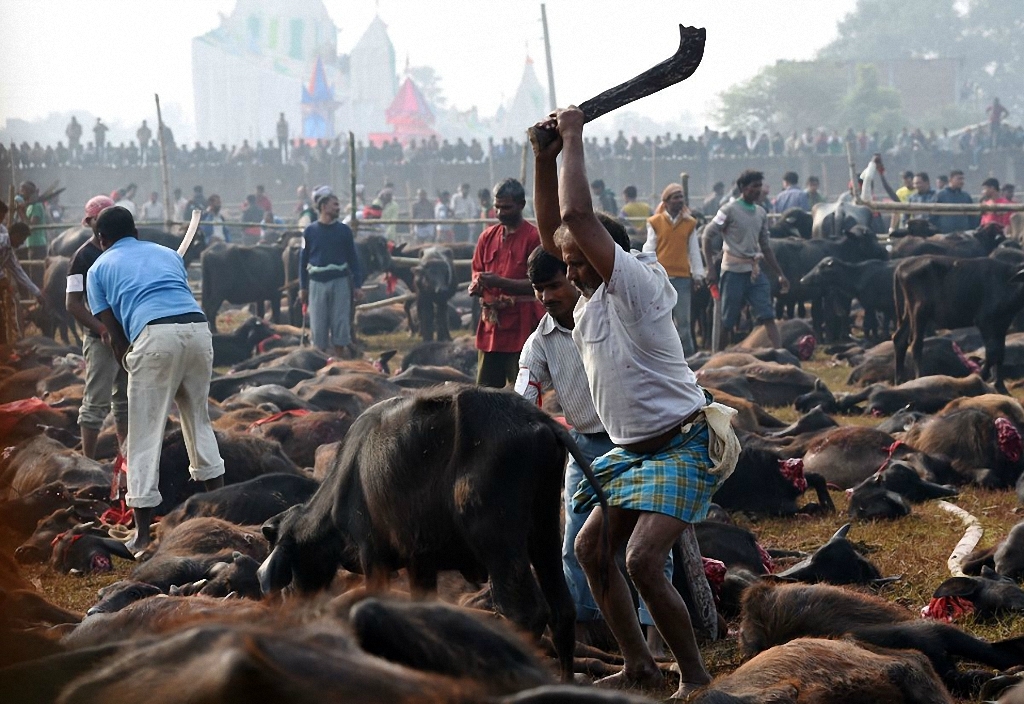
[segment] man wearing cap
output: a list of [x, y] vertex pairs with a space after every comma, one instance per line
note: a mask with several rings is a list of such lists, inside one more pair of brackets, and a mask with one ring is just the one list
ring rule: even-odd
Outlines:
[[303, 304], [308, 305], [311, 338], [314, 346], [339, 357], [354, 356], [355, 351], [352, 347], [350, 316], [353, 298], [357, 301], [362, 299], [361, 287], [363, 278], [352, 231], [348, 226], [338, 220], [341, 208], [338, 198], [326, 187], [319, 187], [312, 193], [319, 215], [318, 220], [304, 228], [299, 260], [300, 297]]
[[117, 438], [122, 448], [126, 438], [128, 422], [127, 373], [115, 357], [111, 345], [111, 336], [106, 326], [90, 312], [86, 298], [86, 284], [88, 273], [102, 253], [95, 220], [104, 209], [114, 206], [113, 199], [99, 194], [87, 201], [82, 225], [92, 229], [93, 236], [75, 252], [69, 266], [66, 290], [66, 309], [87, 330], [83, 345], [83, 355], [86, 361], [85, 389], [78, 419], [81, 432], [83, 455], [95, 460], [97, 439], [109, 412], [113, 409]]
[[87, 282], [88, 299], [95, 315], [109, 332], [114, 354], [128, 372], [127, 504], [135, 510], [136, 536], [126, 545], [134, 554], [150, 543], [150, 524], [162, 499], [159, 489], [159, 462], [166, 420], [173, 401], [177, 406], [192, 479], [203, 482], [207, 491], [223, 485], [224, 466], [209, 417], [208, 400], [213, 361], [212, 336], [206, 319], [189, 288], [185, 264], [175, 251], [154, 243], [139, 241], [134, 219], [126, 209], [116, 206], [104, 209], [95, 219], [94, 229], [103, 253], [91, 267]]
[[700, 250], [699, 239], [696, 233], [696, 221], [685, 206], [682, 186], [673, 182], [664, 189], [661, 199], [664, 208], [647, 220], [647, 239], [642, 251], [656, 253], [658, 262], [664, 267], [678, 298], [671, 314], [687, 357], [695, 354], [696, 350], [690, 327], [691, 290], [706, 277]]

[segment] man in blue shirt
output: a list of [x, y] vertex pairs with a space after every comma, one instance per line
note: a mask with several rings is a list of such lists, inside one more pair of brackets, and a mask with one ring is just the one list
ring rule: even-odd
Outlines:
[[789, 171], [783, 175], [784, 188], [775, 199], [773, 211], [776, 213], [782, 213], [791, 208], [799, 208], [806, 211], [810, 210], [808, 194], [798, 187], [799, 179], [797, 172]]
[[163, 502], [159, 487], [159, 463], [165, 425], [172, 401], [177, 404], [193, 481], [203, 481], [207, 490], [223, 486], [224, 466], [208, 413], [208, 399], [213, 360], [212, 337], [206, 319], [189, 288], [183, 260], [173, 250], [154, 243], [139, 241], [134, 221], [128, 209], [115, 206], [102, 211], [95, 222], [102, 253], [90, 269], [86, 287], [92, 312], [109, 330], [114, 354], [128, 372], [127, 504], [135, 510], [136, 535], [127, 545], [134, 554], [150, 543], [150, 528], [155, 508]]
[[[935, 203], [960, 204], [969, 204], [973, 203], [971, 196], [962, 190], [964, 185], [964, 173], [960, 170], [952, 170], [949, 176], [949, 184], [937, 193]], [[972, 229], [976, 225], [974, 216], [964, 214], [943, 214], [936, 217], [939, 233], [947, 233]]]
[[[914, 191], [908, 196], [908, 203], [919, 203], [926, 204], [936, 202], [937, 193], [930, 187], [930, 176], [924, 171], [916, 173], [913, 177], [913, 185]], [[927, 220], [937, 227], [938, 216], [931, 214], [916, 214], [914, 218]], [[905, 215], [903, 224], [905, 225], [910, 218]]]
[[363, 276], [351, 229], [339, 220], [340, 202], [334, 194], [328, 191], [319, 193], [315, 202], [319, 215], [318, 220], [304, 229], [299, 261], [300, 297], [304, 305], [308, 304], [312, 342], [315, 347], [339, 357], [353, 356], [351, 329], [352, 300], [361, 301]]

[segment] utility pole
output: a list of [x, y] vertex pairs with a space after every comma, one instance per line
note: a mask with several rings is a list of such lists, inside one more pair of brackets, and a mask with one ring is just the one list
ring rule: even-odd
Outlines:
[[541, 15], [543, 31], [546, 60], [547, 76], [549, 88], [549, 92], [550, 108], [553, 113], [557, 108], [557, 102], [555, 92], [553, 69], [545, 4], [541, 3]]

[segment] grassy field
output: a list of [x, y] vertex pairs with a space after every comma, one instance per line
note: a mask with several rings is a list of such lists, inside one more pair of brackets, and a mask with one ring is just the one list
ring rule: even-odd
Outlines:
[[[894, 522], [856, 523], [849, 536], [885, 576], [901, 576], [898, 581], [883, 588], [880, 592], [884, 597], [916, 611], [927, 603], [937, 585], [950, 575], [945, 562], [964, 531], [961, 521], [932, 503], [914, 506], [912, 515]], [[838, 510], [834, 515], [794, 519], [763, 519], [754, 521], [738, 515], [737, 522], [754, 532], [766, 547], [811, 551], [823, 543], [846, 522], [847, 499], [843, 492], [834, 492], [832, 496]], [[97, 588], [128, 576], [132, 566], [118, 559], [114, 573], [98, 576], [78, 577], [57, 575], [44, 568], [28, 570], [26, 575], [52, 600], [65, 607], [83, 611], [93, 602]], [[1021, 518], [1014, 492], [995, 492], [967, 488], [954, 502], [976, 517], [984, 528], [983, 546], [995, 543]], [[702, 648], [710, 669], [716, 675], [730, 671], [741, 663], [734, 636]], [[999, 639], [1024, 633], [1024, 618], [1008, 618], [982, 623], [969, 620], [960, 625], [982, 638]], [[844, 383], [850, 369], [844, 364], [835, 365], [820, 352], [804, 367], [821, 377], [833, 391], [851, 390]], [[416, 343], [405, 332], [364, 339], [367, 359], [382, 351], [396, 348], [400, 354], [392, 368], [397, 368], [400, 357]], [[877, 425], [878, 419], [869, 417], [837, 418], [842, 423]], [[774, 415], [788, 422], [796, 418], [795, 410], [790, 409], [769, 409]]]

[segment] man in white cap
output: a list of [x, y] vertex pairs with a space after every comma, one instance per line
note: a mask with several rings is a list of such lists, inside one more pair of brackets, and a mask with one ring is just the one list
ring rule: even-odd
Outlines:
[[363, 278], [352, 229], [338, 220], [341, 208], [338, 198], [326, 187], [319, 187], [313, 191], [314, 202], [319, 214], [318, 220], [304, 229], [299, 261], [300, 297], [303, 304], [308, 305], [311, 338], [314, 346], [339, 357], [355, 356], [351, 334], [350, 316], [353, 297], [358, 302], [362, 297], [361, 287]]
[[95, 459], [97, 439], [109, 412], [113, 409], [119, 447], [123, 446], [127, 433], [128, 411], [127, 388], [127, 373], [115, 357], [111, 345], [110, 333], [104, 324], [92, 314], [86, 300], [86, 281], [88, 272], [102, 252], [96, 228], [96, 220], [102, 211], [116, 204], [108, 196], [98, 195], [87, 201], [82, 225], [92, 229], [93, 236], [74, 253], [69, 267], [66, 291], [66, 305], [68, 312], [87, 330], [83, 345], [83, 352], [86, 362], [85, 389], [79, 416], [83, 453], [88, 458]]

